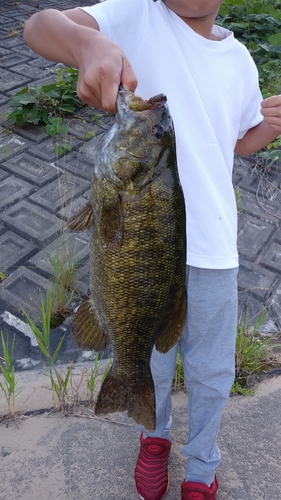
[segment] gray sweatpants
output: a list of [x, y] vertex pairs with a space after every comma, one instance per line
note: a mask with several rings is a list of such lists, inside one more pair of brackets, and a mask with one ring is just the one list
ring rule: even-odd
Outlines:
[[182, 455], [189, 458], [186, 473], [186, 480], [200, 482], [210, 485], [214, 479], [215, 472], [221, 461], [220, 451], [217, 445], [217, 441], [223, 408], [228, 398], [235, 374], [235, 343], [237, 323], [237, 274], [238, 268], [221, 270], [196, 268], [189, 266], [187, 270], [187, 316], [184, 331], [179, 343], [166, 354], [161, 354], [154, 349], [151, 361], [151, 366], [156, 392], [156, 428], [153, 434], [143, 428], [144, 436], [154, 436], [170, 440], [171, 414], [172, 407], [171, 400], [171, 387], [174, 375], [177, 351], [179, 344], [184, 368], [186, 386], [188, 395], [188, 442], [181, 450]]

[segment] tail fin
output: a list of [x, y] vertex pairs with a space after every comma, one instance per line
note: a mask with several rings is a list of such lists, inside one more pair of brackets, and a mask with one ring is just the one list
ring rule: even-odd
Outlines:
[[111, 413], [128, 410], [128, 416], [134, 419], [137, 423], [142, 425], [148, 430], [154, 432], [156, 423], [155, 398], [154, 385], [151, 375], [140, 382], [134, 382], [133, 384], [127, 381], [122, 381], [114, 376], [111, 368], [99, 392], [94, 414], [98, 415]]

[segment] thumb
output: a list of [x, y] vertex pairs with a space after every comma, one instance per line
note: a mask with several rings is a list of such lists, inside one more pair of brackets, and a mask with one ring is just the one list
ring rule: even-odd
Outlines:
[[129, 91], [134, 92], [138, 84], [138, 81], [136, 76], [133, 70], [131, 65], [128, 60], [124, 58], [123, 63], [121, 78], [121, 83], [124, 88]]

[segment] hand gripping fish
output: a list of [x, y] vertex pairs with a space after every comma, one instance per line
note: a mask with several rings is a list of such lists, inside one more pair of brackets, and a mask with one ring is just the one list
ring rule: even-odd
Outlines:
[[94, 156], [91, 201], [68, 221], [68, 228], [73, 231], [91, 230], [90, 262], [91, 274], [90, 296], [83, 300], [75, 316], [73, 327], [74, 339], [80, 347], [100, 351], [111, 342], [113, 354], [113, 364], [100, 390], [95, 409], [97, 415], [126, 410], [129, 416], [149, 430], [155, 430], [155, 393], [150, 368], [150, 362], [153, 346], [163, 354], [178, 342], [182, 332], [186, 313], [186, 291], [185, 286], [186, 264], [186, 238], [184, 198], [178, 175], [173, 124], [164, 95], [160, 94], [146, 101], [130, 92], [120, 88], [117, 100], [118, 111], [112, 126], [97, 145]]

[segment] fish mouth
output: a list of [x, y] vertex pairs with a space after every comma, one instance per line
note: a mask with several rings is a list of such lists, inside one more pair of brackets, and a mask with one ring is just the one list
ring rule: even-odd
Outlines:
[[133, 111], [138, 112], [157, 109], [163, 107], [167, 101], [167, 97], [163, 94], [159, 94], [152, 97], [148, 100], [145, 100], [139, 96], [136, 95], [132, 92], [126, 90], [122, 87], [120, 87], [117, 101], [121, 109], [124, 105]]

